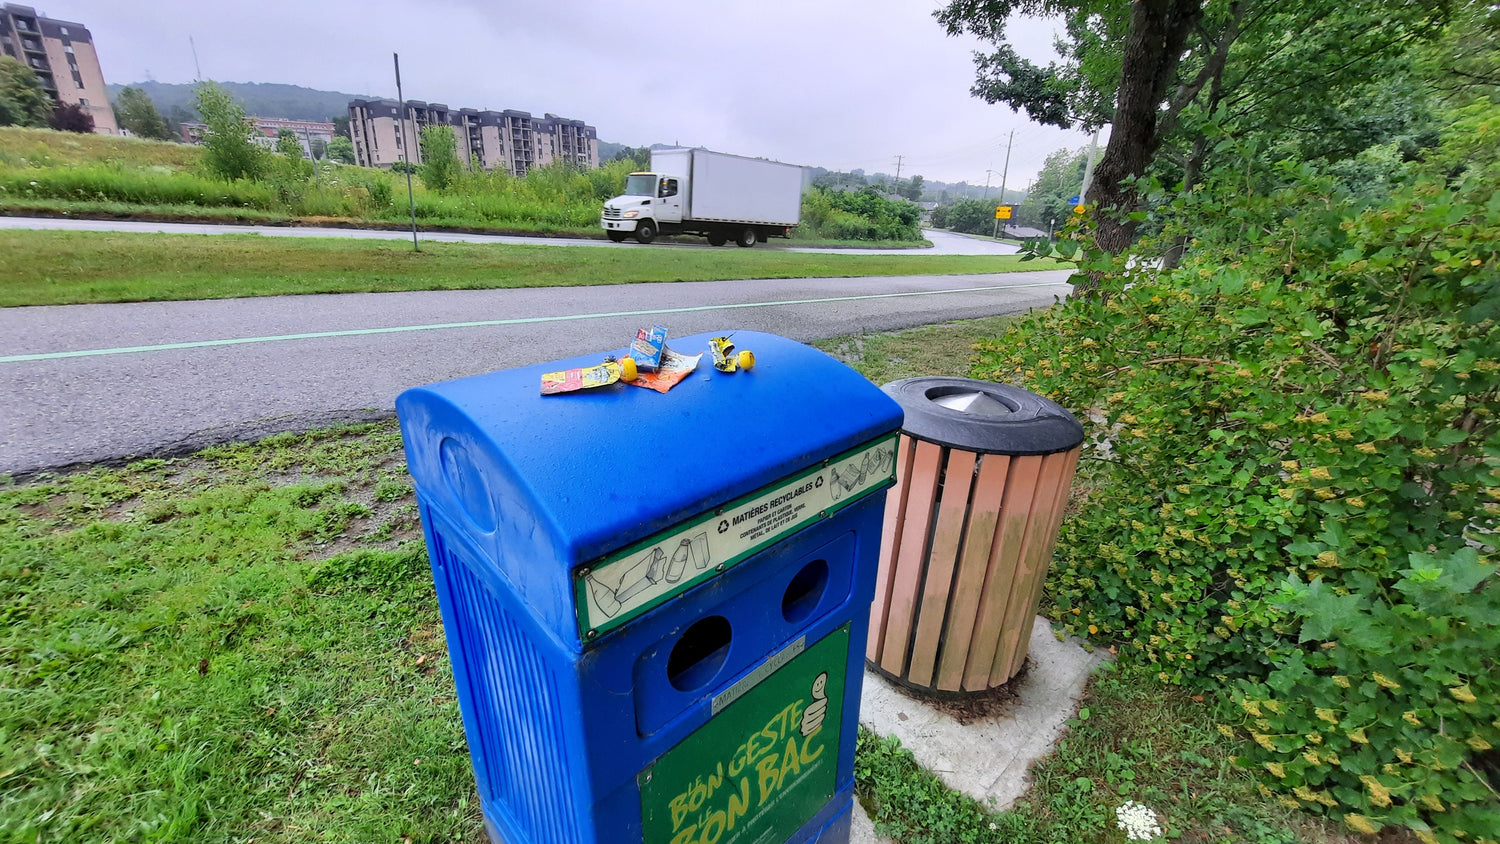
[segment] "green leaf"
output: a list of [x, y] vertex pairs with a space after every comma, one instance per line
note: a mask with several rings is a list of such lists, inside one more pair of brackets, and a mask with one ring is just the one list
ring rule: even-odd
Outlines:
[[1304, 618], [1299, 641], [1303, 643], [1310, 641], [1329, 641], [1338, 632], [1349, 628], [1367, 617], [1359, 610], [1364, 598], [1358, 595], [1339, 595], [1326, 591], [1321, 591], [1316, 594], [1309, 594], [1297, 609]]

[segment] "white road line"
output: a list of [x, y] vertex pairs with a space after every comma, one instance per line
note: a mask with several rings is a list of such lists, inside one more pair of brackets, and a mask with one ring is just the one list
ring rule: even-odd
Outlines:
[[632, 316], [643, 316], [710, 311], [869, 300], [1044, 287], [1068, 287], [1068, 282], [1042, 282], [1026, 284], [987, 286], [929, 291], [918, 291], [809, 299], [726, 304], [673, 308], [465, 322], [417, 325], [208, 340], [140, 346], [0, 356], [0, 364], [122, 354], [155, 352], [258, 343], [436, 330], [559, 322]]

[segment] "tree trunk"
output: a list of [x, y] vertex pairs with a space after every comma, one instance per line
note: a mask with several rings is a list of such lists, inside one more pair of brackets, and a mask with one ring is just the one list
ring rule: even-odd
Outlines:
[[1183, 53], [1187, 38], [1203, 16], [1202, 0], [1134, 0], [1122, 60], [1122, 72], [1109, 142], [1096, 170], [1086, 199], [1094, 209], [1097, 245], [1116, 256], [1129, 248], [1136, 224], [1127, 217], [1138, 206], [1138, 195], [1125, 181], [1143, 175], [1161, 143], [1157, 122]]

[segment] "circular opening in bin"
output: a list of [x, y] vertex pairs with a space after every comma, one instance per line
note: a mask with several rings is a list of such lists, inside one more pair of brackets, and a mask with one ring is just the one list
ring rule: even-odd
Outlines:
[[808, 563], [792, 578], [784, 593], [781, 608], [783, 616], [788, 622], [797, 623], [804, 621], [812, 615], [819, 605], [828, 582], [829, 572], [827, 561], [819, 559]]
[[718, 673], [727, 658], [732, 634], [728, 620], [721, 616], [709, 616], [696, 622], [685, 631], [673, 647], [668, 659], [667, 672], [669, 682], [677, 691], [688, 692], [701, 688], [709, 683]]
[[978, 416], [997, 417], [1013, 414], [1020, 410], [1020, 404], [1001, 396], [978, 390], [953, 385], [930, 387], [925, 394], [927, 398], [940, 406], [953, 410]]

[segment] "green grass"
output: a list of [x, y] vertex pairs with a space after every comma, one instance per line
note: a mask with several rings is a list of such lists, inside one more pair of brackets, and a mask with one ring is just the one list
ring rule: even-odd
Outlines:
[[877, 385], [903, 378], [921, 376], [945, 376], [968, 377], [975, 355], [974, 344], [981, 339], [999, 336], [1016, 317], [1012, 316], [995, 316], [887, 333], [848, 336], [817, 341], [814, 345], [856, 369]]
[[201, 299], [311, 293], [538, 287], [761, 278], [833, 277], [988, 273], [1052, 268], [1048, 262], [1021, 263], [1015, 256], [979, 256], [803, 254], [764, 249], [677, 250], [481, 244], [428, 243], [414, 253], [409, 244], [328, 238], [286, 238], [251, 235], [171, 235], [38, 231], [0, 231], [0, 265], [7, 269], [0, 281], [0, 306]]
[[437, 611], [394, 423], [267, 439], [256, 445], [211, 449], [189, 459], [159, 461], [0, 488], [0, 783], [0, 841], [376, 841], [473, 839], [480, 824]]
[[[380, 422], [209, 449], [195, 455], [18, 482], [0, 481], [0, 842], [256, 842], [480, 841], [483, 833], [438, 612], [395, 422]], [[1261, 798], [1250, 779], [1229, 762], [1238, 747], [1217, 734], [1208, 707], [1144, 673], [1123, 671], [1097, 677], [1062, 746], [1034, 770], [1035, 785], [1012, 812], [994, 813], [947, 789], [894, 741], [861, 733], [856, 768], [858, 794], [883, 830], [905, 844], [1121, 842], [1112, 809], [1128, 798], [1153, 806], [1170, 835], [1183, 841], [1345, 844], [1333, 827]], [[998, 318], [820, 343], [878, 380], [957, 370], [975, 341], [998, 330]]]
[[0, 209], [0, 216], [36, 216], [54, 218], [89, 219], [138, 219], [147, 221], [269, 224], [291, 224], [295, 218], [284, 212], [246, 208], [208, 207], [197, 205], [160, 203], [146, 204], [107, 201], [83, 202], [61, 199], [7, 199]]
[[110, 163], [131, 167], [164, 167], [176, 169], [193, 169], [201, 164], [202, 152], [201, 147], [169, 142], [91, 134], [61, 132], [45, 129], [2, 127], [0, 131], [0, 164], [15, 167], [65, 167], [89, 164]]

